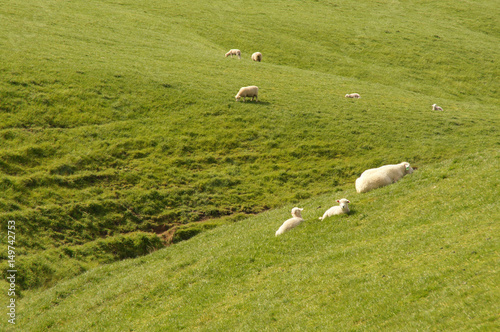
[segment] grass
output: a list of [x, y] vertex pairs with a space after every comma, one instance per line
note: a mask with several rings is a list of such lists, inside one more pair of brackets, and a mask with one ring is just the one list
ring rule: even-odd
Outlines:
[[[480, 153], [425, 166], [396, 184], [365, 194], [356, 194], [352, 185], [340, 187], [337, 193], [297, 202], [304, 209], [305, 223], [277, 239], [273, 233], [289, 215], [289, 207], [272, 210], [238, 223], [222, 226], [191, 239], [144, 257], [103, 266], [42, 292], [27, 292], [20, 308], [22, 317], [37, 317], [20, 321], [26, 330], [71, 330], [78, 331], [104, 329], [113, 331], [134, 330], [296, 330], [300, 329], [349, 330], [492, 330], [498, 327], [498, 281], [497, 260], [498, 242], [494, 235], [499, 231], [496, 219], [500, 211], [495, 195], [498, 190], [498, 177], [490, 182], [486, 181], [495, 170], [499, 155]], [[318, 216], [340, 196], [346, 196], [353, 202], [351, 214], [318, 221]]]
[[[235, 231], [267, 216], [287, 216], [292, 206], [304, 202], [312, 204], [345, 190], [351, 196], [354, 179], [365, 169], [406, 160], [426, 173], [439, 183], [448, 181], [450, 170], [468, 169], [470, 155], [487, 186], [494, 185], [498, 172], [481, 158], [495, 164], [499, 146], [498, 59], [498, 10], [493, 1], [458, 2], [361, 1], [354, 6], [352, 1], [227, 2], [116, 1], [9, 1], [0, 10], [0, 198], [1, 220], [15, 220], [19, 227], [16, 248], [18, 265], [25, 271], [18, 285], [28, 299], [52, 290], [63, 280], [74, 283], [73, 277], [114, 261], [143, 255], [162, 247], [156, 234], [195, 256], [204, 234], [184, 243], [177, 243], [214, 227]], [[447, 188], [442, 192], [419, 190], [412, 201], [393, 195], [384, 221], [401, 220], [386, 236], [395, 242], [402, 233], [414, 238], [417, 223], [406, 220], [400, 211], [416, 211], [429, 194], [438, 207], [460, 188]], [[470, 202], [472, 183], [463, 182], [460, 202], [454, 199], [446, 213], [419, 218], [428, 227], [446, 221], [455, 226], [464, 217], [461, 205]], [[382, 193], [348, 198], [363, 207], [351, 216], [360, 222], [384, 222], [363, 209], [378, 210]], [[241, 86], [258, 84], [261, 103], [235, 103], [234, 96]], [[256, 318], [260, 298], [246, 289], [240, 300]], [[482, 207], [496, 195], [493, 189], [476, 204], [469, 207], [471, 216], [482, 214]], [[338, 319], [344, 329], [370, 327], [367, 321]], [[235, 46], [244, 52], [241, 60], [222, 57]], [[261, 51], [264, 56], [262, 63], [252, 63], [250, 53]], [[194, 319], [186, 314], [173, 321], [181, 327]], [[376, 241], [366, 234], [348, 233], [362, 242]], [[346, 247], [358, 252], [374, 249], [343, 242]], [[438, 285], [454, 275], [442, 273], [433, 276]], [[346, 100], [345, 93], [360, 92], [361, 100]], [[313, 327], [322, 321], [311, 317], [310, 326], [301, 321], [296, 327]], [[296, 260], [288, 262], [298, 272], [306, 268]], [[431, 112], [433, 102], [444, 107], [445, 112]], [[207, 328], [216, 329], [215, 320], [205, 318]], [[281, 262], [270, 254], [268, 264], [279, 266]], [[252, 240], [258, 237], [269, 230], [256, 228]], [[400, 316], [402, 320], [420, 321], [407, 313]], [[395, 269], [404, 267], [411, 264], [395, 260]], [[490, 217], [498, 219], [498, 211], [492, 206]], [[2, 223], [2, 240], [6, 239], [6, 223]], [[278, 329], [286, 329], [292, 323], [279, 323]], [[360, 257], [367, 265], [369, 255]], [[248, 287], [259, 279], [253, 276]], [[459, 230], [450, 234], [460, 238]], [[262, 217], [253, 215], [267, 211]]]

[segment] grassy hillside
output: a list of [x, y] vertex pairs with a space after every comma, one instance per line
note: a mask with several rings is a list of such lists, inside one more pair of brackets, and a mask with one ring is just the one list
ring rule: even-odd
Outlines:
[[[448, 160], [424, 167], [396, 184], [364, 194], [356, 194], [351, 185], [338, 188], [338, 192], [298, 202], [307, 221], [278, 238], [273, 234], [289, 215], [292, 205], [264, 213], [239, 223], [223, 226], [176, 245], [143, 257], [101, 267], [42, 292], [27, 292], [20, 309], [22, 330], [85, 331], [93, 330], [124, 331], [230, 330], [234, 331], [291, 330], [384, 330], [395, 331], [436, 330], [492, 331], [499, 328], [498, 255], [498, 199], [499, 179], [490, 177], [496, 170], [500, 157], [485, 152]], [[324, 210], [333, 204], [334, 199], [346, 196], [351, 200], [352, 213], [318, 221]]]
[[[468, 168], [467, 155], [495, 162], [499, 147], [498, 59], [500, 54], [498, 8], [494, 1], [467, 2], [439, 1], [286, 1], [271, 3], [264, 1], [141, 1], [73, 1], [9, 0], [0, 9], [0, 218], [17, 221], [18, 286], [33, 298], [38, 287], [46, 288], [103, 264], [147, 254], [164, 246], [163, 240], [176, 242], [215, 226], [242, 227], [258, 220], [246, 217], [275, 208], [287, 210], [300, 203], [315, 204], [319, 196], [352, 189], [352, 182], [364, 169], [405, 160], [422, 169], [432, 172], [455, 160], [455, 168]], [[259, 103], [236, 103], [233, 98], [240, 86], [259, 85]], [[477, 168], [492, 187], [499, 171], [485, 163]], [[461, 217], [440, 215], [426, 221], [458, 224]], [[242, 49], [242, 60], [223, 57], [231, 47]], [[178, 246], [195, 255], [199, 239]], [[263, 63], [253, 63], [249, 57], [255, 51], [263, 52]], [[360, 210], [356, 217], [371, 225], [372, 218]], [[347, 100], [345, 93], [360, 92], [361, 100]], [[1, 222], [1, 240], [5, 243], [7, 222]], [[410, 230], [403, 227], [386, 236], [394, 237]], [[430, 111], [433, 103], [443, 106], [444, 112]], [[447, 192], [436, 194], [436, 200], [445, 201]], [[408, 201], [392, 196], [400, 207]], [[463, 183], [463, 193], [469, 195], [469, 183]], [[482, 202], [470, 210], [482, 212]], [[255, 228], [255, 235], [269, 231]], [[449, 207], [459, 210], [458, 200]], [[415, 196], [419, 204], [426, 196]], [[498, 219], [497, 209], [490, 216]]]

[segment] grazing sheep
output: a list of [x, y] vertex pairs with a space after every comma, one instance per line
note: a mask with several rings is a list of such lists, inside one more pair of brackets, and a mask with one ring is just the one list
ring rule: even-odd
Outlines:
[[246, 97], [251, 97], [252, 102], [255, 96], [257, 102], [258, 100], [258, 89], [260, 89], [256, 86], [249, 86], [247, 87], [241, 87], [239, 91], [235, 97], [237, 102], [238, 101], [239, 101], [242, 96], [244, 99], [244, 101], [246, 101]]
[[348, 204], [350, 201], [344, 198], [341, 199], [336, 201], [340, 204], [338, 206], [334, 206], [329, 209], [324, 213], [322, 217], [319, 217], [319, 220], [323, 220], [326, 218], [334, 215], [345, 214], [349, 213], [350, 211]]
[[433, 104], [432, 106], [432, 110], [443, 111], [443, 109], [439, 106], [437, 104]]
[[254, 62], [255, 61], [261, 62], [262, 58], [262, 54], [260, 52], [256, 52], [252, 54], [251, 58]]
[[304, 220], [301, 215], [301, 210], [302, 212], [303, 208], [294, 207], [291, 211], [293, 218], [286, 220], [276, 232], [275, 235], [276, 236], [280, 235], [293, 228], [297, 226], [304, 221]]
[[379, 167], [380, 168], [369, 169], [363, 172], [361, 175], [355, 182], [356, 191], [359, 193], [363, 193], [381, 187], [391, 184], [401, 179], [407, 174], [413, 173], [413, 169], [408, 162], [404, 162], [394, 165], [387, 165]]
[[354, 98], [358, 99], [362, 97], [357, 93], [352, 93], [350, 94], [346, 94], [345, 97], [348, 98]]
[[232, 59], [233, 55], [239, 56], [238, 57], [240, 60], [241, 58], [241, 51], [238, 49], [231, 49], [230, 51], [225, 54], [225, 57], [231, 56]]

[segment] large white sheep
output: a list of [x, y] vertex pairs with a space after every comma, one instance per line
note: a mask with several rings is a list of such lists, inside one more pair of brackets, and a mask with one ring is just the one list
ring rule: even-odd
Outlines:
[[404, 162], [394, 165], [387, 165], [379, 167], [380, 168], [369, 169], [363, 172], [361, 175], [355, 182], [356, 191], [359, 193], [363, 193], [381, 187], [391, 184], [401, 179], [407, 174], [413, 173], [413, 169], [408, 162]]
[[432, 110], [443, 111], [443, 108], [442, 108], [436, 104], [433, 104], [432, 106]]
[[252, 54], [251, 58], [254, 62], [255, 61], [261, 62], [262, 58], [262, 54], [260, 52], [256, 52]]
[[362, 97], [357, 93], [352, 93], [350, 94], [346, 94], [345, 97], [348, 98], [354, 98], [358, 99]]
[[319, 220], [323, 220], [326, 218], [334, 215], [345, 214], [349, 213], [350, 211], [348, 204], [350, 201], [344, 198], [341, 199], [336, 201], [340, 204], [338, 206], [334, 206], [329, 209], [324, 213], [322, 217], [319, 217]]
[[233, 55], [239, 56], [238, 57], [240, 60], [241, 58], [241, 51], [238, 49], [231, 49], [230, 51], [225, 54], [225, 57], [231, 56], [232, 59]]
[[293, 228], [297, 226], [304, 221], [304, 220], [301, 215], [301, 210], [302, 212], [303, 208], [294, 207], [291, 211], [293, 218], [286, 220], [276, 232], [275, 235], [276, 236], [280, 235]]
[[246, 97], [251, 97], [252, 102], [253, 101], [255, 96], [256, 101], [258, 101], [258, 89], [260, 89], [256, 86], [250, 86], [246, 87], [242, 87], [239, 91], [235, 97], [237, 102], [238, 101], [239, 101], [242, 96], [244, 99], [244, 101], [246, 101]]

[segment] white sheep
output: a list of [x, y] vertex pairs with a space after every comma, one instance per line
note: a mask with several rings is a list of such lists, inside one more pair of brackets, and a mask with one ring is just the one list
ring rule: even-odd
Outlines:
[[254, 62], [255, 61], [261, 62], [262, 58], [262, 54], [260, 52], [256, 52], [252, 54], [251, 58]]
[[351, 202], [343, 197], [342, 199], [335, 201], [339, 203], [339, 205], [338, 206], [334, 206], [329, 209], [324, 213], [322, 217], [319, 217], [319, 220], [323, 220], [328, 217], [335, 215], [344, 214], [346, 214], [350, 212], [348, 205]]
[[354, 98], [358, 99], [362, 97], [357, 93], [352, 93], [350, 94], [346, 94], [345, 97], [348, 98]]
[[303, 208], [294, 207], [291, 211], [293, 218], [286, 220], [276, 232], [275, 235], [276, 236], [280, 235], [293, 228], [297, 226], [304, 221], [304, 220], [301, 215], [301, 210], [302, 212]]
[[256, 86], [249, 86], [247, 87], [241, 87], [239, 91], [235, 97], [237, 102], [238, 101], [239, 101], [242, 96], [246, 102], [246, 97], [251, 97], [252, 102], [255, 96], [257, 102], [258, 100], [258, 89], [260, 89]]
[[238, 49], [231, 49], [230, 51], [225, 54], [225, 57], [231, 56], [232, 59], [233, 55], [239, 56], [238, 57], [240, 60], [241, 58], [241, 51]]
[[387, 165], [372, 169], [365, 170], [361, 175], [355, 182], [356, 191], [359, 193], [363, 193], [381, 187], [391, 184], [401, 179], [407, 174], [413, 173], [413, 169], [408, 162], [404, 162], [394, 165]]
[[443, 109], [439, 106], [437, 104], [433, 104], [432, 106], [432, 110], [443, 111]]

